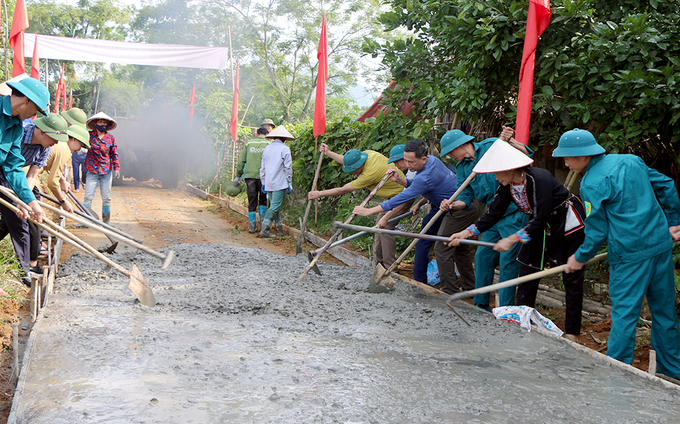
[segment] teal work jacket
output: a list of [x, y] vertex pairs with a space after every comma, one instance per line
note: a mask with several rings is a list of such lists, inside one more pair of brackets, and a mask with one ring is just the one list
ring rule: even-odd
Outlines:
[[25, 173], [21, 170], [25, 163], [25, 160], [21, 153], [21, 143], [23, 136], [23, 127], [20, 119], [11, 115], [11, 103], [10, 96], [0, 97], [0, 167], [8, 184], [23, 202], [28, 203], [36, 199], [28, 185]]
[[668, 227], [680, 224], [680, 202], [673, 180], [646, 165], [641, 158], [634, 155], [603, 155], [592, 156], [581, 181], [580, 192], [586, 209], [586, 229], [585, 240], [575, 254], [575, 259], [580, 262], [586, 262], [592, 258], [607, 240], [608, 258], [610, 263], [636, 262], [655, 256], [671, 249], [673, 243]]

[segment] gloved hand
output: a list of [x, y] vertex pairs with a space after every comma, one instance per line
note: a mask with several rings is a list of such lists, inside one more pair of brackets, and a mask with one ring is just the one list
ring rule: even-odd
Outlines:
[[261, 186], [261, 193], [266, 194], [267, 194], [267, 192], [265, 188], [265, 186], [263, 183]]
[[293, 190], [291, 186], [289, 185], [287, 190], [286, 193], [286, 194], [290, 194], [292, 191]]
[[119, 179], [120, 177], [120, 172], [117, 170], [115, 170], [113, 175], [114, 179]]
[[241, 178], [237, 177], [233, 180], [233, 184], [236, 188], [238, 186], [240, 182], [240, 179]]

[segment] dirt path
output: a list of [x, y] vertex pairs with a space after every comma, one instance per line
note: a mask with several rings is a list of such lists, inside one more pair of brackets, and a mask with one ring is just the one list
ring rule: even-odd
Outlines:
[[[183, 243], [214, 243], [257, 248], [284, 255], [295, 255], [294, 247], [280, 239], [261, 239], [247, 232], [248, 225], [246, 219], [232, 211], [227, 211], [188, 193], [183, 187], [173, 190], [165, 190], [151, 183], [139, 183], [133, 180], [125, 180], [122, 186], [113, 186], [111, 224], [136, 238], [144, 240], [144, 245], [156, 249]], [[109, 240], [100, 233], [86, 228], [75, 228], [74, 233], [93, 246], [100, 247], [110, 245]], [[98, 215], [101, 210], [101, 200], [97, 193], [92, 208]], [[66, 261], [75, 248], [65, 246], [62, 261]], [[121, 244], [115, 252], [125, 252], [133, 249]], [[84, 194], [82, 190], [75, 195], [82, 201]]]

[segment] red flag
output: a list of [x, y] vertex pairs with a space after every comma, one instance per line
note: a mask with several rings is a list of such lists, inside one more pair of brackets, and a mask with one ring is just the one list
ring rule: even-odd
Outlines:
[[66, 110], [67, 96], [65, 85], [65, 82], [62, 81], [62, 106], [61, 110], [62, 112]]
[[237, 58], [235, 79], [234, 88], [233, 100], [232, 113], [231, 119], [229, 127], [229, 133], [234, 141], [238, 140], [237, 139], [238, 133], [238, 108], [239, 86], [239, 59]]
[[59, 109], [62, 97], [62, 90], [64, 90], [63, 80], [64, 74], [64, 65], [62, 65], [62, 68], [59, 81], [57, 87], [55, 95], [55, 106], [54, 113], [59, 113]]
[[38, 37], [36, 33], [35, 39], [34, 48], [31, 67], [31, 72], [30, 77], [40, 80], [40, 65], [38, 53]]
[[317, 57], [319, 62], [318, 69], [315, 106], [313, 125], [313, 136], [316, 137], [326, 132], [326, 81], [328, 77], [327, 31], [326, 30], [326, 18], [324, 13], [322, 24]]
[[524, 46], [519, 79], [519, 87], [517, 111], [517, 115], [515, 129], [515, 139], [528, 146], [530, 127], [533, 87], [535, 52], [539, 37], [547, 27], [550, 21], [551, 13], [549, 0], [530, 0]]
[[25, 73], [24, 40], [24, 30], [28, 28], [29, 24], [27, 10], [25, 0], [17, 0], [15, 8], [9, 41], [9, 44], [14, 53], [13, 58], [13, 77]]
[[192, 90], [190, 97], [190, 110], [189, 112], [190, 116], [193, 116], [194, 114], [195, 94], [196, 84], [194, 84]]

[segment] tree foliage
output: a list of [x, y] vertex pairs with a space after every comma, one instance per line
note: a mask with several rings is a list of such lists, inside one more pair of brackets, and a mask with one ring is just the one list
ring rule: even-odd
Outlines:
[[[563, 131], [576, 127], [585, 128], [595, 133], [601, 143], [612, 151], [636, 149], [635, 144], [641, 142], [657, 156], [665, 152], [677, 156], [672, 146], [680, 137], [680, 30], [677, 23], [680, 19], [680, 3], [667, 1], [613, 0], [553, 0], [551, 4], [552, 18], [537, 47], [531, 139], [535, 145], [555, 144]], [[489, 0], [391, 0], [392, 9], [379, 18], [387, 31], [405, 27], [413, 33], [411, 38], [381, 44], [367, 40], [364, 46], [366, 52], [384, 56], [383, 65], [389, 69], [402, 90], [393, 93], [391, 102], [416, 101], [416, 116], [439, 116], [449, 112], [458, 112], [473, 122], [514, 123], [518, 80], [528, 5], [526, 1]]]

